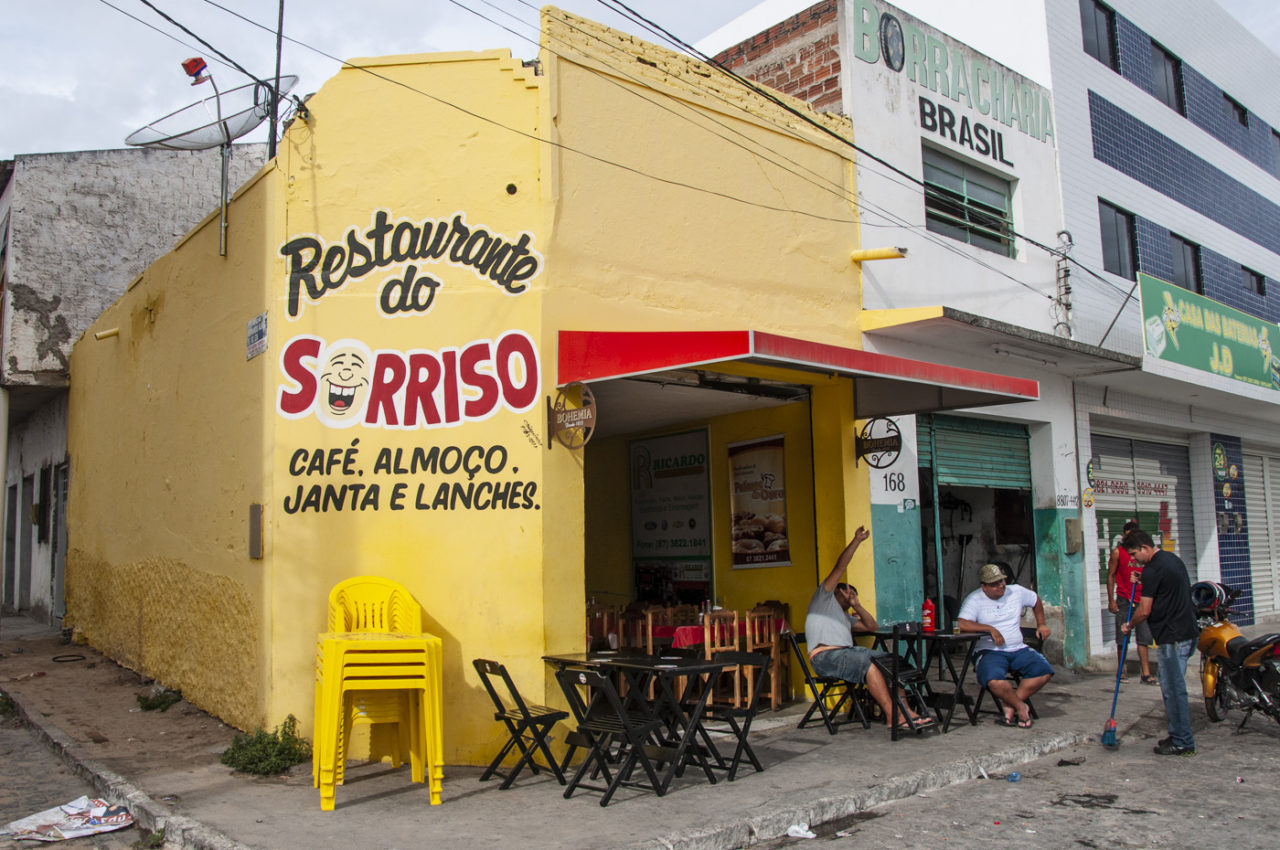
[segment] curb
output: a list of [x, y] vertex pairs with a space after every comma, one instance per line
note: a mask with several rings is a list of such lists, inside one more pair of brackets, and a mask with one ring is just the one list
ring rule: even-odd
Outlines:
[[673, 834], [628, 845], [622, 850], [734, 850], [785, 836], [789, 826], [804, 822], [811, 827], [870, 809], [885, 803], [982, 777], [983, 771], [997, 772], [1089, 740], [1091, 736], [1081, 731], [1067, 731], [1036, 739], [1026, 744], [975, 758], [966, 758], [899, 776], [891, 776], [879, 784], [849, 793], [819, 798], [808, 804], [781, 808], [758, 817], [712, 825], [702, 829]]
[[244, 845], [205, 825], [185, 816], [176, 815], [120, 775], [84, 755], [77, 743], [57, 727], [45, 721], [25, 704], [21, 695], [6, 692], [17, 708], [18, 715], [71, 770], [94, 787], [99, 795], [113, 804], [127, 806], [138, 829], [150, 833], [163, 832], [165, 848], [181, 848], [185, 850], [253, 850], [248, 845]]

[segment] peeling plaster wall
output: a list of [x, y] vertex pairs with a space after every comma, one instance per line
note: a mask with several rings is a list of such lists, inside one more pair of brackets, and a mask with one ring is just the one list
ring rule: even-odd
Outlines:
[[[10, 228], [3, 310], [0, 382], [9, 385], [66, 385], [71, 346], [84, 330], [151, 261], [171, 250], [178, 239], [218, 206], [221, 169], [218, 150], [195, 152], [125, 149], [17, 156], [10, 191]], [[265, 144], [235, 146], [228, 183], [234, 189], [255, 173], [265, 161]]]
[[[78, 571], [93, 576], [93, 581], [73, 583], [68, 589], [68, 603], [78, 613], [76, 636], [122, 664], [181, 692], [188, 701], [207, 708], [230, 725], [249, 730], [263, 723], [258, 693], [244, 677], [258, 665], [260, 634], [255, 602], [244, 585], [227, 576], [212, 574], [182, 562], [159, 557], [115, 565], [76, 548], [68, 557]], [[240, 688], [227, 686], [234, 682], [245, 682]]]

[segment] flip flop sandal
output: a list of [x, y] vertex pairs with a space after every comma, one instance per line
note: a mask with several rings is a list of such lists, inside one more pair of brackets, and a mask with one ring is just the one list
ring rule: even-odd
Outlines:
[[1016, 726], [1021, 729], [1031, 729], [1034, 724], [1034, 720], [1032, 718], [1028, 718], [1024, 720], [1017, 720]]
[[1158, 679], [1154, 676], [1141, 676], [1141, 683], [1147, 685], [1154, 685], [1158, 684]]
[[1018, 727], [1018, 722], [1016, 718], [1012, 720], [1004, 717], [999, 717], [995, 721], [997, 725], [1005, 727], [1014, 728]]

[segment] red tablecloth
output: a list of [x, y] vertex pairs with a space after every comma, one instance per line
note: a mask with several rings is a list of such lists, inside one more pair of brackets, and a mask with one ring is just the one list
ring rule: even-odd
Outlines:
[[[654, 625], [653, 630], [654, 638], [671, 638], [673, 649], [702, 644], [704, 640], [704, 628], [700, 625], [670, 626]], [[745, 621], [739, 620], [738, 625], [738, 637], [743, 639], [746, 635], [747, 626]], [[776, 619], [776, 626], [780, 631], [782, 627], [782, 619]]]

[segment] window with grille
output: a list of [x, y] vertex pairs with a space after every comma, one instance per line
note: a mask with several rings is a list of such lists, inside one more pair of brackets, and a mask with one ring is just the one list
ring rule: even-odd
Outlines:
[[1013, 226], [1011, 214], [1012, 187], [1008, 181], [929, 148], [923, 148], [926, 223], [929, 230], [1005, 256], [1013, 256]]
[[1181, 61], [1153, 41], [1151, 45], [1152, 59], [1152, 70], [1155, 94], [1157, 98], [1180, 114], [1185, 116]]
[[1119, 71], [1118, 53], [1115, 31], [1115, 15], [1113, 10], [1095, 0], [1080, 0], [1080, 9], [1084, 51], [1115, 71]]
[[1099, 198], [1099, 215], [1104, 264], [1104, 270], [1136, 281], [1136, 246], [1134, 216]]
[[1176, 235], [1171, 235], [1173, 268], [1173, 283], [1183, 288], [1203, 295], [1203, 286], [1200, 255], [1200, 247]]

